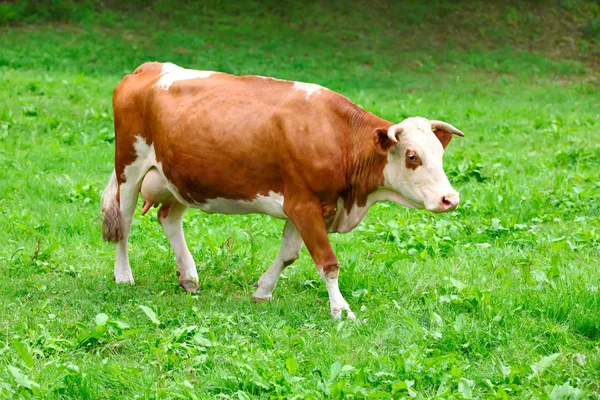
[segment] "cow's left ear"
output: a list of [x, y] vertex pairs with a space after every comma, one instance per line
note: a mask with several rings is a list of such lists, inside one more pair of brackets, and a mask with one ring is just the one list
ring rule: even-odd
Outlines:
[[453, 136], [452, 133], [439, 129], [434, 129], [433, 132], [441, 143], [444, 149], [446, 149], [446, 148], [452, 139]]
[[384, 128], [376, 128], [373, 133], [373, 138], [375, 146], [378, 151], [383, 154], [387, 154], [394, 145], [398, 143], [397, 140], [392, 140], [388, 133], [388, 129]]

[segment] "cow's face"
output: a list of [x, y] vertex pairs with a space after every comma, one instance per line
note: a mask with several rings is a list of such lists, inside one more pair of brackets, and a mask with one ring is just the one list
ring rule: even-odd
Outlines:
[[[401, 124], [390, 127], [388, 131], [379, 133], [379, 144], [384, 148], [388, 148], [388, 162], [384, 170], [384, 186], [398, 194], [406, 201], [400, 203], [416, 208], [424, 208], [433, 212], [444, 212], [456, 209], [459, 203], [459, 194], [451, 186], [443, 169], [443, 158], [444, 150], [452, 138], [453, 134], [463, 136], [460, 131], [448, 124], [440, 121], [431, 121], [418, 117], [405, 119]], [[388, 141], [383, 137], [385, 132]]]

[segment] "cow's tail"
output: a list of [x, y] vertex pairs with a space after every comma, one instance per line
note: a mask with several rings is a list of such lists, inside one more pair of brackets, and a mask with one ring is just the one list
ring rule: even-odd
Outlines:
[[115, 171], [114, 170], [107, 185], [102, 194], [101, 198], [102, 204], [102, 236], [105, 241], [116, 243], [123, 239], [123, 227], [121, 211], [117, 195], [118, 195], [118, 184]]

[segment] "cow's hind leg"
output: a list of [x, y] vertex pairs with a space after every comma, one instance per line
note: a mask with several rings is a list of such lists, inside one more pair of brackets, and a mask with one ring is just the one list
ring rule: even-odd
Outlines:
[[[176, 258], [178, 269], [177, 273], [180, 285], [188, 292], [196, 292], [198, 289], [198, 277], [195, 263], [189, 250], [186, 243], [183, 230], [183, 216], [188, 208], [180, 203], [175, 203], [168, 209], [163, 209], [159, 210], [159, 220], [168, 239], [171, 245]], [[168, 212], [163, 212], [163, 210], [168, 210]]]
[[117, 283], [134, 283], [128, 257], [128, 238], [131, 228], [135, 211], [139, 189], [139, 181], [138, 177], [130, 177], [125, 181], [120, 184], [114, 171], [109, 182], [102, 195], [102, 204], [103, 224], [102, 231], [104, 240], [116, 243], [116, 254], [114, 270], [114, 278]]
[[116, 258], [114, 272], [114, 279], [117, 284], [124, 283], [134, 284], [134, 280], [132, 274], [128, 257], [128, 239], [132, 225], [140, 187], [139, 178], [132, 176], [128, 176], [128, 180], [119, 186], [120, 209], [122, 217], [123, 231], [123, 239], [116, 243]]
[[258, 288], [252, 296], [253, 301], [267, 301], [272, 300], [272, 292], [275, 288], [279, 278], [284, 269], [295, 261], [299, 256], [303, 242], [299, 232], [291, 221], [287, 221], [284, 228], [283, 235], [282, 244], [278, 255], [272, 264], [255, 285]]

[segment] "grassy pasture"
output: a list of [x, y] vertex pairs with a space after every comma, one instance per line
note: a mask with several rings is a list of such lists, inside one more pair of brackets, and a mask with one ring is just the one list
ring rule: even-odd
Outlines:
[[[0, 398], [316, 398], [496, 398], [583, 399], [600, 397], [600, 82], [598, 75], [600, 5], [596, 2], [570, 1], [486, 3], [478, 2], [297, 2], [212, 2], [183, 6], [166, 1], [92, 4], [61, 1], [0, 3], [0, 66]], [[342, 93], [367, 110], [394, 122], [416, 115], [449, 121], [467, 134], [452, 141], [445, 155], [445, 170], [463, 202], [452, 214], [434, 215], [389, 204], [377, 204], [354, 232], [330, 237], [341, 263], [341, 290], [362, 323], [330, 320], [326, 291], [306, 251], [284, 274], [270, 304], [251, 303], [252, 285], [277, 255], [283, 223], [265, 216], [217, 216], [190, 210], [185, 221], [186, 238], [199, 269], [201, 292], [188, 296], [177, 285], [174, 257], [153, 212], [136, 217], [130, 241], [130, 258], [136, 286], [116, 286], [112, 279], [114, 248], [100, 239], [99, 197], [113, 168], [114, 137], [110, 93], [122, 76], [147, 60], [171, 61], [183, 66], [241, 74], [257, 74], [318, 83]]]

